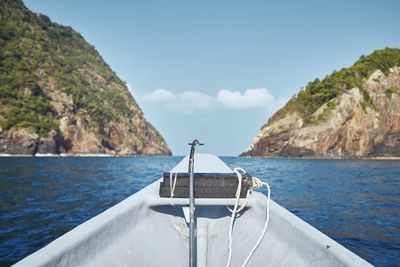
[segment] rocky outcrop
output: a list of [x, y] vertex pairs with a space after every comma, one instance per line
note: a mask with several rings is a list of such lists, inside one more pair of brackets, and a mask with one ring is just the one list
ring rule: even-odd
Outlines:
[[[312, 115], [311, 122], [305, 122], [304, 118], [297, 112], [289, 112], [280, 118], [267, 123], [256, 136], [248, 150], [240, 156], [320, 157], [342, 158], [389, 157], [400, 157], [400, 67], [396, 66], [389, 69], [389, 73], [385, 74], [380, 70], [376, 70], [368, 79], [363, 80], [362, 89], [355, 87], [332, 99], [317, 109]], [[369, 97], [367, 105], [365, 97]]]
[[92, 154], [103, 153], [115, 155], [170, 155], [171, 151], [160, 134], [145, 118], [141, 110], [128, 90], [126, 84], [118, 78], [94, 48], [84, 40], [82, 36], [70, 28], [53, 23], [47, 16], [30, 12], [20, 0], [0, 0], [0, 153], [33, 155], [38, 154]]

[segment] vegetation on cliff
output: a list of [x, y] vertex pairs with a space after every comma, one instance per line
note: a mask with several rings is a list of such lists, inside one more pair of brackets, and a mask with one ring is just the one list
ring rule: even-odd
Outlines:
[[[390, 68], [396, 66], [400, 66], [400, 49], [394, 48], [384, 48], [386, 49], [376, 51], [367, 56], [361, 56], [359, 60], [352, 66], [348, 68], [343, 68], [339, 71], [335, 71], [321, 80], [317, 79], [311, 82], [303, 89], [299, 93], [292, 97], [286, 105], [272, 116], [268, 122], [271, 123], [282, 118], [287, 114], [292, 112], [296, 112], [304, 119], [305, 123], [311, 123], [315, 122], [311, 116], [319, 107], [340, 95], [344, 92], [358, 86], [362, 93], [364, 98], [364, 108], [367, 106], [374, 107], [374, 104], [369, 95], [363, 87], [363, 81], [369, 77], [375, 70], [380, 69], [386, 76]], [[320, 117], [321, 121], [326, 121], [326, 115]]]
[[[58, 86], [73, 96], [73, 102], [75, 111], [88, 106], [92, 117], [99, 124], [112, 120], [117, 120], [119, 115], [125, 113], [132, 115], [130, 110], [126, 106], [122, 97], [111, 92], [98, 92], [92, 94], [96, 89], [96, 84], [88, 84], [81, 69], [87, 64], [97, 65], [97, 70], [108, 82], [113, 81], [122, 85], [122, 83], [101, 58], [97, 51], [91, 46], [77, 33], [70, 28], [52, 23], [49, 18], [44, 15], [32, 13], [25, 9], [21, 2], [8, 0], [0, 2], [0, 13], [1, 17], [0, 26], [0, 97], [2, 104], [9, 106], [1, 110], [5, 120], [1, 123], [2, 129], [8, 129], [14, 126], [30, 126], [38, 133], [46, 134], [49, 129], [57, 127], [50, 103], [38, 82], [37, 71], [39, 69], [54, 78]], [[106, 106], [100, 106], [103, 101], [110, 104]]]
[[385, 157], [400, 157], [400, 49], [394, 48], [386, 48], [382, 50], [378, 50], [367, 56], [363, 56], [352, 66], [333, 73], [321, 80], [317, 79], [310, 83], [295, 96], [263, 126], [248, 149], [241, 156], [315, 157], [342, 158]]
[[104, 61], [94, 47], [86, 42], [82, 36], [71, 28], [54, 23], [46, 16], [29, 11], [20, 0], [0, 0], [0, 132], [18, 128], [24, 128], [40, 137], [46, 137], [52, 131], [61, 132], [61, 118], [74, 114], [82, 118], [97, 138], [108, 144], [107, 126], [119, 124], [118, 128], [121, 133], [127, 127], [128, 134], [134, 136], [142, 146], [150, 145], [154, 140], [148, 140], [150, 136], [166, 148], [164, 152], [169, 153], [164, 141], [155, 129], [143, 118], [143, 114], [123, 82], [117, 76]]

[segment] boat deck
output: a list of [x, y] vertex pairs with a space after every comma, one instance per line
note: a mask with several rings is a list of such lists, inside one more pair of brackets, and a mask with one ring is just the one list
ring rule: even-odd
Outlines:
[[[188, 266], [188, 229], [182, 209], [188, 203], [188, 199], [173, 199], [174, 206], [169, 198], [158, 197], [159, 181], [157, 181], [109, 209], [80, 225], [35, 253], [20, 261], [14, 266]], [[265, 237], [249, 262], [247, 266], [371, 266], [370, 264], [271, 200], [270, 205], [270, 223]], [[226, 205], [234, 205], [234, 199], [196, 199], [197, 241], [197, 266], [225, 266], [228, 258], [228, 233], [231, 213], [227, 210]], [[233, 233], [233, 253], [231, 266], [240, 266], [243, 262], [261, 234], [266, 219], [266, 197], [261, 193], [253, 192], [246, 208], [235, 221]], [[198, 172], [232, 172], [225, 164], [214, 156], [197, 154], [195, 160]], [[185, 171], [187, 167], [185, 159], [171, 171]], [[212, 168], [206, 163], [211, 161], [216, 165]]]

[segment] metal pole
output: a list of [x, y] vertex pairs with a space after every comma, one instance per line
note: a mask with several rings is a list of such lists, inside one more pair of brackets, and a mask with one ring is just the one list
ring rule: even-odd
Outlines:
[[194, 186], [194, 161], [195, 145], [203, 145], [196, 139], [191, 143], [188, 144], [191, 145], [191, 149], [189, 159], [189, 165], [188, 169], [190, 186], [189, 184], [189, 202], [190, 208], [189, 235], [190, 239], [189, 248], [189, 266], [194, 267], [197, 265], [196, 240], [195, 218], [194, 215], [195, 209]]

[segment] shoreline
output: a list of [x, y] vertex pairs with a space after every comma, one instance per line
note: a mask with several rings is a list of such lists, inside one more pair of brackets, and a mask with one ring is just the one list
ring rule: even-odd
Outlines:
[[53, 158], [82, 157], [140, 157], [161, 156], [173, 156], [171, 155], [159, 155], [161, 154], [153, 155], [142, 154], [130, 155], [125, 155], [105, 154], [100, 154], [102, 153], [96, 154], [50, 154], [52, 153], [40, 154], [31, 155], [23, 154], [8, 154], [0, 153], [0, 158], [5, 157], [3, 158], [10, 157], [15, 157], [38, 158], [42, 158], [49, 157]]
[[236, 157], [243, 158], [262, 158], [281, 159], [305, 159], [324, 160], [400, 160], [400, 157], [387, 157], [389, 156], [381, 157], [363, 157], [365, 158], [358, 157], [351, 158], [331, 157], [283, 157], [275, 156], [277, 157], [267, 156], [252, 156], [254, 157], [246, 156], [238, 156]]
[[[30, 155], [24, 154], [10, 154], [0, 153], [0, 158], [12, 157], [41, 158], [52, 157], [50, 158], [71, 157], [71, 158], [78, 157], [136, 157], [144, 157], [161, 156], [159, 157], [166, 156], [180, 156], [178, 155], [159, 155], [161, 154], [153, 155], [147, 154], [125, 155], [121, 155], [98, 153], [92, 153], [84, 154], [86, 153], [78, 154], [53, 154], [49, 153], [41, 154]], [[250, 158], [259, 158], [282, 159], [299, 159], [330, 160], [400, 160], [400, 157], [387, 157], [389, 156], [381, 157], [374, 157], [358, 158], [322, 157], [273, 157], [267, 156], [263, 157], [261, 156], [251, 157], [229, 156], [219, 156], [222, 157], [227, 157]]]

